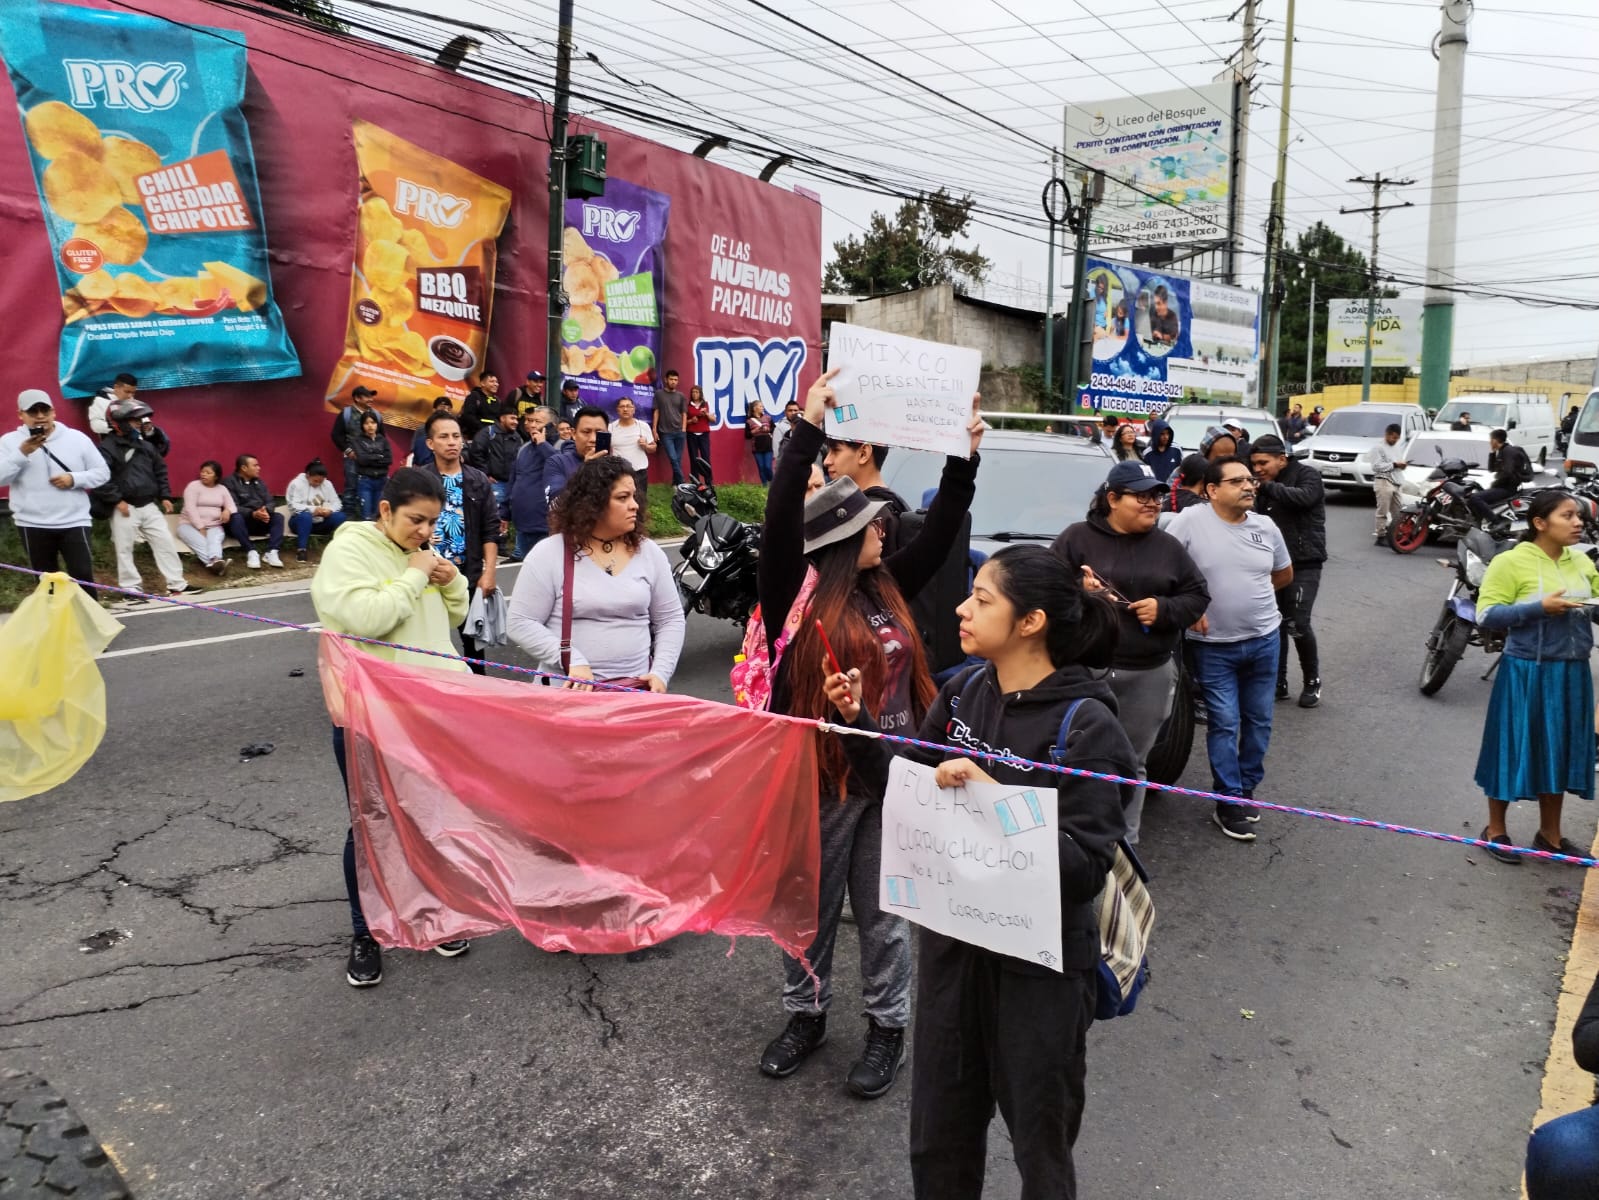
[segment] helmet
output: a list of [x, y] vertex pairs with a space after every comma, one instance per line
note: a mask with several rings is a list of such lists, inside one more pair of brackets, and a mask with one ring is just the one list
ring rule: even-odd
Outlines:
[[134, 397], [113, 402], [107, 409], [107, 418], [119, 424], [139, 422], [154, 415], [153, 410], [144, 402]]

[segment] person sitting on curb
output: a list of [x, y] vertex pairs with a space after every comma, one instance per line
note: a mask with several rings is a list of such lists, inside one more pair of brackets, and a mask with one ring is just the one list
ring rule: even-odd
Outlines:
[[[271, 492], [261, 480], [260, 464], [254, 455], [242, 454], [236, 457], [236, 469], [223, 483], [232, 494], [238, 509], [229, 520], [228, 532], [247, 552], [246, 567], [252, 570], [259, 569], [263, 562], [276, 569], [284, 566], [278, 553], [284, 531], [284, 517], [275, 511]], [[263, 557], [257, 550], [252, 537], [266, 537], [268, 549]]]
[[329, 482], [327, 469], [320, 459], [314, 459], [288, 486], [285, 498], [290, 511], [288, 527], [297, 540], [296, 559], [298, 563], [307, 563], [309, 540], [313, 534], [331, 536], [346, 519], [339, 491]]

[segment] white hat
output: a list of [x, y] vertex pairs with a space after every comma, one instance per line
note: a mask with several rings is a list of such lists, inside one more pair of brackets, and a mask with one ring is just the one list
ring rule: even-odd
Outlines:
[[49, 394], [39, 389], [25, 389], [18, 394], [18, 412], [26, 412], [41, 405], [53, 408], [54, 404]]

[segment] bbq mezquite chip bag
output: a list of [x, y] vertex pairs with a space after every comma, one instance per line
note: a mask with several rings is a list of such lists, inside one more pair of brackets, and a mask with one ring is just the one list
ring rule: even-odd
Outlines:
[[60, 383], [68, 395], [91, 395], [117, 372], [132, 371], [146, 389], [298, 377], [302, 369], [272, 294], [265, 229], [253, 152], [243, 111], [247, 53], [241, 32], [34, 0], [0, 1], [0, 52], [16, 94], [61, 290]]
[[369, 122], [356, 121], [353, 134], [361, 187], [345, 349], [325, 392], [330, 408], [341, 408], [356, 385], [375, 390], [374, 404], [391, 424], [414, 429], [428, 417], [435, 397], [447, 394], [458, 409], [484, 365], [491, 314], [498, 239], [510, 211], [511, 191]]

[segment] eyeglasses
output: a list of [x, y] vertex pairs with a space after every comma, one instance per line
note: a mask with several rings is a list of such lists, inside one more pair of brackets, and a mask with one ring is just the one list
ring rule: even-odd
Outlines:
[[886, 536], [887, 524], [887, 519], [883, 516], [879, 516], [872, 519], [869, 523], [868, 528], [872, 529], [881, 537]]
[[1146, 492], [1130, 494], [1130, 498], [1142, 507], [1158, 508], [1163, 500], [1159, 490], [1152, 490]]
[[1220, 483], [1226, 485], [1251, 487], [1255, 487], [1257, 482], [1253, 476], [1245, 475], [1247, 476], [1235, 476], [1222, 479]]

